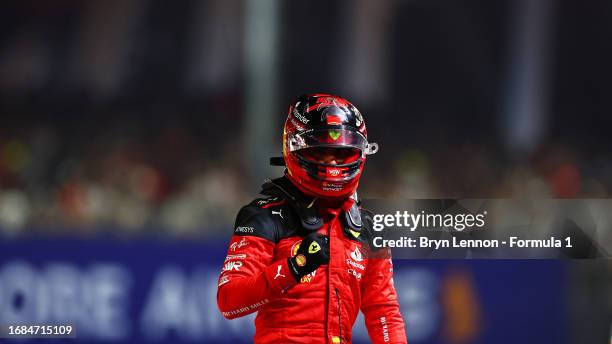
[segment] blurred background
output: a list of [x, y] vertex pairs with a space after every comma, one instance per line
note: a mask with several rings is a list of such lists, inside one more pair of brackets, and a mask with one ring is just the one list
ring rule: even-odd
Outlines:
[[[612, 10], [611, 1], [539, 1], [343, 0], [325, 1], [233, 0], [31, 1], [3, 1], [0, 12], [0, 319], [70, 320], [81, 325], [82, 341], [170, 341], [225, 342], [223, 335], [233, 334], [232, 342], [251, 341], [240, 331], [253, 320], [223, 321], [215, 307], [214, 289], [237, 210], [256, 196], [263, 178], [279, 176], [283, 170], [268, 166], [268, 157], [280, 155], [281, 130], [289, 103], [301, 93], [328, 92], [348, 98], [361, 110], [367, 122], [370, 140], [380, 143], [381, 151], [369, 159], [360, 192], [365, 198], [608, 198], [612, 192], [611, 144]], [[398, 262], [398, 288], [413, 343], [515, 343], [603, 343], [611, 340], [612, 286], [609, 261], [557, 262], [439, 262]], [[109, 303], [95, 304], [91, 285], [108, 286], [99, 290]], [[114, 323], [131, 324], [116, 336], [105, 337]], [[505, 283], [490, 283], [497, 270], [505, 272]], [[196, 309], [182, 315], [180, 303], [195, 304]], [[123, 305], [126, 319], [119, 317], [111, 306]], [[358, 324], [356, 339], [368, 342]], [[148, 337], [152, 328], [167, 329]], [[96, 308], [99, 318], [86, 318]]]

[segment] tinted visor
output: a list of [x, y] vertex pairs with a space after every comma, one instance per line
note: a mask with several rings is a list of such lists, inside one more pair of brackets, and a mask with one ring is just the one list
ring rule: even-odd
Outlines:
[[[288, 138], [289, 151], [294, 151], [311, 148], [327, 148], [340, 149], [345, 148], [349, 150], [328, 151], [327, 153], [332, 153], [340, 158], [348, 159], [357, 151], [360, 157], [369, 154], [374, 154], [378, 148], [376, 144], [369, 144], [365, 136], [360, 133], [353, 130], [349, 130], [337, 128], [331, 128], [329, 129], [314, 129], [292, 135]], [[326, 152], [324, 149], [320, 152]]]
[[330, 147], [320, 146], [318, 147], [311, 147], [302, 149], [297, 152], [295, 152], [305, 159], [312, 162], [329, 165], [342, 165], [352, 163], [360, 159], [362, 155], [360, 150], [352, 147]]

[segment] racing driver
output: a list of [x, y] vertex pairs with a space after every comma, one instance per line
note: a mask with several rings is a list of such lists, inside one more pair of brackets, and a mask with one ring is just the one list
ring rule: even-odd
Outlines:
[[375, 251], [369, 243], [372, 236], [371, 217], [360, 205], [356, 192], [366, 158], [378, 150], [378, 144], [368, 142], [365, 123], [362, 116], [355, 106], [345, 99], [329, 94], [301, 95], [290, 107], [283, 134], [283, 157], [270, 159], [272, 164], [287, 166], [283, 177], [263, 182], [261, 193], [264, 197], [256, 199], [239, 211], [223, 268], [219, 278], [217, 298], [218, 306], [225, 318], [232, 319], [256, 312], [254, 343], [351, 343], [353, 325], [360, 309], [363, 313], [371, 343], [407, 343], [405, 329], [393, 283], [392, 261], [388, 252]]

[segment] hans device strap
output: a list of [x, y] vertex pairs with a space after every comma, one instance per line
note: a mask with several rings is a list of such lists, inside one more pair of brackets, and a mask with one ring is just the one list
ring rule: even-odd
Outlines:
[[[261, 194], [271, 196], [280, 196], [288, 199], [292, 207], [296, 212], [303, 228], [309, 231], [317, 231], [323, 224], [323, 220], [314, 207], [313, 208], [314, 199], [305, 196], [289, 181], [284, 177], [272, 180], [267, 178], [262, 186]], [[363, 227], [363, 223], [356, 194], [354, 197], [355, 201], [349, 209], [343, 212], [342, 219], [345, 225], [354, 231], [360, 233]]]
[[303, 228], [309, 231], [315, 231], [322, 227], [323, 223], [323, 220], [312, 205], [314, 200], [308, 198], [303, 195], [286, 178], [282, 177], [272, 180], [266, 179], [262, 187], [260, 194], [272, 196], [279, 196], [287, 198], [300, 219]]
[[361, 216], [361, 212], [359, 208], [359, 201], [357, 200], [355, 194], [355, 201], [352, 205], [348, 210], [349, 211], [344, 211], [344, 215], [343, 217], [345, 224], [351, 229], [357, 232], [361, 232], [363, 225], [362, 217]]

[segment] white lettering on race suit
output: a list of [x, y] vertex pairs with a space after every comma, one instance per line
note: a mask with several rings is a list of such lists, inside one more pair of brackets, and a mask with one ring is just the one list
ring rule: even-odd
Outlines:
[[241, 261], [228, 261], [224, 266], [223, 271], [230, 271], [234, 270], [239, 271], [243, 264]]
[[384, 342], [389, 342], [389, 336], [387, 322], [386, 323], [386, 319], [384, 316], [380, 318], [381, 328], [382, 326], [383, 338]]
[[365, 270], [365, 267], [361, 264], [355, 262], [349, 259], [346, 259], [347, 264], [348, 264], [352, 266], [361, 270]]
[[241, 238], [243, 239], [239, 242], [235, 242], [230, 245], [231, 252], [232, 251], [236, 251], [236, 249], [238, 249], [249, 244], [249, 242], [245, 239], [247, 238]]
[[223, 313], [224, 316], [229, 316], [236, 315], [252, 310], [256, 309], [269, 302], [269, 299], [265, 299], [252, 305], [235, 310], [224, 312]]
[[239, 259], [244, 259], [248, 256], [245, 254], [236, 254], [234, 255], [227, 255], [224, 261], [227, 262], [228, 260]]
[[359, 280], [362, 278], [362, 274], [361, 273], [356, 271], [357, 270], [349, 269], [346, 271], [351, 275], [352, 275]]
[[256, 203], [259, 205], [264, 205], [272, 202], [278, 200], [278, 197], [272, 197], [272, 198], [260, 200]]
[[227, 276], [222, 276], [219, 281], [218, 286], [219, 287], [229, 282], [230, 280], [231, 279]]
[[242, 226], [240, 226], [235, 229], [234, 233], [254, 233], [254, 227]]

